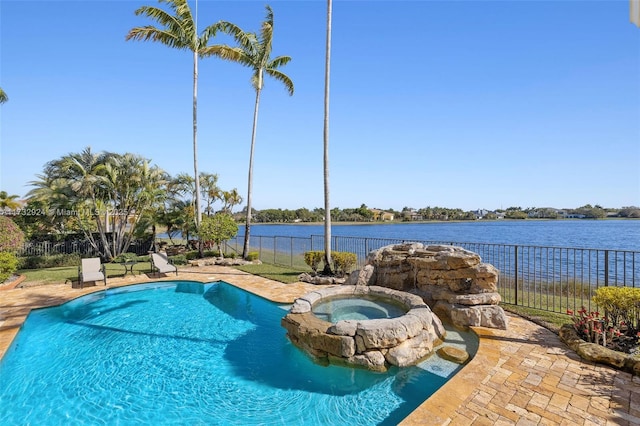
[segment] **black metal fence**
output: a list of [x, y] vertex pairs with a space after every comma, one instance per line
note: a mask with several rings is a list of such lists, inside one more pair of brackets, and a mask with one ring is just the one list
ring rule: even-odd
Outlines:
[[[563, 313], [570, 309], [575, 311], [582, 306], [591, 308], [593, 295], [596, 289], [605, 286], [640, 287], [640, 252], [636, 251], [538, 246], [530, 246], [464, 242], [430, 241], [332, 236], [332, 251], [343, 251], [355, 253], [358, 259], [357, 268], [363, 267], [369, 252], [388, 245], [410, 242], [418, 242], [428, 245], [436, 244], [455, 245], [477, 253], [481, 256], [483, 262], [489, 263], [500, 270], [498, 289], [504, 303], [514, 304], [540, 310]], [[309, 238], [277, 236], [251, 236], [251, 251], [259, 251], [259, 258], [266, 263], [278, 264], [304, 270], [310, 270], [304, 261], [304, 251], [324, 250], [324, 235], [313, 235]], [[243, 237], [239, 236], [226, 244], [229, 250], [242, 251]]]
[[[357, 270], [365, 265], [367, 255], [372, 251], [388, 245], [410, 242], [418, 242], [428, 245], [436, 244], [455, 245], [477, 253], [481, 256], [483, 262], [489, 263], [499, 269], [498, 290], [502, 297], [503, 303], [514, 304], [540, 310], [563, 313], [570, 309], [574, 311], [585, 305], [591, 311], [592, 297], [596, 289], [606, 286], [640, 287], [640, 252], [636, 251], [538, 246], [510, 245], [486, 243], [412, 240], [333, 236], [331, 242], [332, 250], [355, 253], [357, 257]], [[260, 260], [266, 263], [286, 266], [305, 271], [311, 271], [304, 261], [304, 252], [324, 250], [324, 235], [313, 235], [309, 237], [267, 236], [252, 236], [250, 251], [258, 251]], [[65, 242], [28, 242], [18, 255], [25, 256], [44, 256], [61, 253], [78, 253], [83, 257], [97, 255], [96, 251], [85, 239]], [[141, 256], [147, 254], [151, 246], [151, 241], [135, 241], [128, 250]], [[238, 236], [225, 244], [226, 252], [242, 252], [243, 236]]]
[[[57, 242], [45, 241], [25, 242], [24, 247], [16, 254], [19, 256], [47, 256], [57, 254], [70, 254], [75, 253], [79, 254], [83, 257], [97, 256], [103, 249], [102, 242], [98, 241], [98, 250], [95, 249], [87, 239], [82, 240], [64, 241]], [[137, 255], [146, 255], [150, 249], [152, 244], [152, 240], [134, 240], [130, 245], [128, 251]]]

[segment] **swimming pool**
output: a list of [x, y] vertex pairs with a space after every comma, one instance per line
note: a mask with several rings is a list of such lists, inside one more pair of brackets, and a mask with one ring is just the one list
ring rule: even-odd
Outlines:
[[[205, 284], [183, 281], [174, 281], [122, 287], [94, 293], [57, 307], [37, 310], [30, 314], [20, 332], [0, 363], [0, 424], [182, 424], [257, 425], [262, 424], [311, 425], [344, 424], [362, 425], [397, 424], [451, 377], [460, 366], [434, 356], [418, 366], [380, 373], [334, 366], [323, 367], [314, 363], [286, 339], [285, 331], [279, 324], [289, 306], [279, 306], [223, 282]], [[477, 348], [477, 337], [448, 330], [472, 355]]]

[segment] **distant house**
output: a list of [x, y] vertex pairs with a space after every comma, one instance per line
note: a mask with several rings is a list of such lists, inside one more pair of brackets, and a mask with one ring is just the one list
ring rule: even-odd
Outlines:
[[408, 209], [410, 210], [405, 210], [402, 212], [403, 218], [403, 220], [408, 221], [419, 221], [423, 220], [423, 216], [420, 214], [414, 209]]
[[578, 219], [582, 219], [586, 218], [586, 215], [582, 214], [578, 214], [572, 213], [570, 214], [568, 214], [564, 217], [571, 219], [571, 218]]
[[558, 213], [558, 217], [566, 219], [582, 219], [586, 217], [586, 215], [582, 214], [571, 213], [564, 210], [558, 210], [557, 213]]
[[376, 221], [393, 221], [394, 219], [394, 214], [389, 212], [384, 211], [379, 209], [370, 209], [373, 215], [373, 220]]
[[472, 212], [476, 218], [477, 219], [481, 219], [488, 214], [492, 212], [489, 211], [484, 209], [479, 209], [477, 210]]
[[383, 212], [381, 218], [382, 221], [393, 221], [394, 219], [394, 214], [389, 212]]

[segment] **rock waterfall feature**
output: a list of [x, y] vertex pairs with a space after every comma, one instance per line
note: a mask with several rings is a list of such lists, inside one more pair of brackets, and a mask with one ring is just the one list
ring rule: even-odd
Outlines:
[[[446, 331], [441, 322], [442, 318], [459, 327], [477, 326], [507, 329], [507, 318], [499, 303], [501, 299], [497, 292], [498, 270], [490, 264], [482, 263], [479, 255], [459, 247], [440, 245], [425, 246], [420, 243], [388, 245], [371, 252], [363, 269], [351, 273], [343, 285], [318, 286], [318, 290], [309, 293], [297, 299], [281, 322], [292, 342], [309, 354], [318, 362], [360, 367], [383, 372], [391, 366], [413, 366], [434, 353], [434, 349], [445, 340]], [[331, 300], [346, 298], [378, 298], [395, 302], [405, 307], [406, 314], [393, 318], [371, 319], [341, 319], [334, 323], [323, 320], [313, 313], [314, 306]], [[469, 358], [465, 351], [455, 351], [442, 348], [445, 357], [463, 363]]]
[[499, 271], [492, 265], [482, 262], [478, 254], [460, 247], [445, 245], [424, 245], [420, 243], [408, 243], [385, 246], [368, 254], [366, 266], [362, 270], [354, 271], [344, 285], [375, 285], [412, 293], [421, 296], [435, 314], [459, 327], [478, 326], [491, 328], [506, 329], [508, 322], [505, 312], [498, 304], [501, 300], [497, 287]]

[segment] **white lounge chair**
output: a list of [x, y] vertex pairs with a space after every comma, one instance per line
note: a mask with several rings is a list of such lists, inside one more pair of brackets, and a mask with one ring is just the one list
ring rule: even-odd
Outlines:
[[174, 265], [172, 263], [165, 254], [161, 253], [151, 253], [151, 267], [152, 271], [156, 271], [159, 273], [163, 273], [174, 272], [177, 276], [178, 272], [177, 267]]
[[103, 281], [106, 287], [106, 277], [105, 266], [101, 262], [100, 258], [86, 258], [81, 260], [81, 264], [78, 269], [78, 281], [82, 289], [85, 282], [92, 282]]

